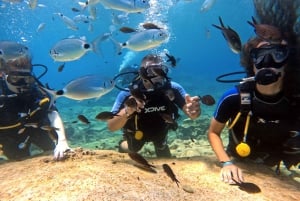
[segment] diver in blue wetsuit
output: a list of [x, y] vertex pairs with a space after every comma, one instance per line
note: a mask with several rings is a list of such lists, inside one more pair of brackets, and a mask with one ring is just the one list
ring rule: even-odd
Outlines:
[[[220, 100], [214, 114], [211, 123], [208, 134], [208, 138], [215, 153], [222, 166], [221, 173], [223, 181], [229, 183], [242, 182], [243, 178], [242, 171], [233, 162], [231, 157], [242, 159], [247, 158], [259, 163], [264, 163], [271, 166], [277, 165], [277, 170], [279, 170], [279, 165], [282, 160], [288, 169], [293, 165], [297, 165], [300, 161], [300, 105], [299, 96], [287, 96], [287, 88], [285, 84], [288, 82], [287, 77], [289, 73], [288, 66], [292, 57], [292, 50], [284, 38], [276, 38], [276, 42], [259, 36], [248, 41], [243, 48], [241, 58], [241, 63], [245, 68], [249, 76], [253, 76], [251, 81], [245, 82], [226, 92]], [[227, 122], [229, 130], [229, 142], [226, 151], [220, 136]]]
[[65, 151], [70, 149], [67, 142], [62, 121], [53, 103], [52, 97], [46, 92], [32, 72], [31, 56], [28, 48], [18, 43], [7, 41], [0, 41], [0, 48], [1, 52], [0, 57], [1, 61], [0, 72], [0, 144], [0, 150], [1, 154], [5, 155], [7, 159], [18, 160], [22, 159], [31, 155], [30, 151], [31, 144], [34, 144], [44, 151], [54, 150], [54, 158], [58, 160], [63, 159]]
[[138, 152], [146, 142], [153, 142], [157, 157], [170, 157], [171, 155], [167, 142], [168, 129], [177, 129], [178, 108], [183, 110], [186, 115], [192, 119], [197, 118], [200, 114], [200, 110], [199, 97], [190, 97], [180, 85], [172, 81], [167, 77], [168, 67], [163, 64], [162, 58], [156, 55], [150, 54], [143, 58], [139, 72], [139, 77], [134, 80], [130, 86], [130, 91], [121, 91], [118, 96], [113, 106], [112, 111], [116, 115], [106, 123], [111, 131], [115, 131], [122, 128], [124, 133], [124, 140], [120, 142], [119, 151], [122, 152]]

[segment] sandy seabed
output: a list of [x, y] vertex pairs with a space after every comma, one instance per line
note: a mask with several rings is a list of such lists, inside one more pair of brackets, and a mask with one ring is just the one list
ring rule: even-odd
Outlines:
[[[3, 162], [0, 166], [0, 201], [21, 201], [26, 200], [37, 201], [79, 201], [88, 200], [111, 201], [155, 201], [159, 200], [166, 201], [231, 200], [260, 200], [281, 201], [298, 200], [300, 196], [300, 192], [299, 173], [298, 169], [281, 175], [276, 175], [272, 169], [262, 165], [254, 164], [237, 164], [243, 169], [246, 182], [252, 183], [256, 185], [260, 188], [261, 192], [257, 193], [251, 192], [251, 189], [240, 189], [239, 186], [226, 184], [220, 181], [220, 168], [213, 154], [204, 156], [175, 158], [167, 159], [147, 158], [150, 164], [155, 166], [156, 173], [146, 171], [136, 166], [136, 162], [129, 158], [128, 154], [120, 153], [110, 150], [90, 150], [78, 148], [69, 154], [67, 159], [59, 162], [53, 161], [52, 156], [39, 156], [22, 161], [12, 162]], [[171, 167], [177, 178], [180, 182], [178, 187], [167, 175], [162, 168], [162, 164], [167, 164]]]

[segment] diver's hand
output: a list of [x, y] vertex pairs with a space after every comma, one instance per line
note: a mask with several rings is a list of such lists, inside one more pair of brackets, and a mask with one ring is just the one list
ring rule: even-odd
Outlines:
[[242, 170], [233, 164], [232, 164], [224, 166], [221, 170], [221, 180], [225, 182], [225, 183], [234, 184], [237, 182], [240, 183], [244, 182], [244, 179], [242, 174]]
[[71, 150], [66, 140], [62, 140], [58, 141], [58, 142], [54, 150], [54, 159], [57, 160], [63, 160], [65, 157], [65, 152], [70, 151], [71, 151]]
[[186, 113], [191, 119], [195, 119], [195, 118], [199, 117], [200, 113], [201, 113], [200, 104], [200, 98], [197, 96], [191, 97], [191, 96], [187, 94], [185, 97], [185, 100], [186, 104], [184, 108], [184, 109]]
[[135, 112], [139, 112], [137, 113], [141, 112], [141, 109], [143, 109], [145, 104], [145, 101], [138, 99], [133, 96], [132, 96], [130, 97], [129, 97], [128, 101], [125, 102], [126, 112], [128, 116], [132, 115]]

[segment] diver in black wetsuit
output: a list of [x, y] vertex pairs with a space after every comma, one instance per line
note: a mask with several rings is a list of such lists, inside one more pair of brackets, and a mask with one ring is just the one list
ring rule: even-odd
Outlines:
[[5, 155], [7, 159], [17, 160], [22, 159], [31, 155], [30, 145], [34, 144], [44, 151], [54, 150], [54, 158], [59, 160], [64, 158], [64, 152], [70, 149], [67, 142], [62, 121], [53, 103], [52, 97], [46, 92], [41, 84], [32, 72], [31, 56], [27, 47], [18, 43], [7, 41], [0, 41], [1, 58], [0, 75], [0, 150], [1, 154]]
[[[278, 170], [281, 160], [288, 169], [293, 165], [297, 165], [300, 161], [300, 115], [299, 110], [300, 105], [299, 97], [287, 96], [286, 78], [289, 73], [288, 68], [290, 59], [292, 59], [292, 50], [284, 38], [276, 38], [276, 41], [269, 39], [273, 36], [271, 34], [269, 38], [255, 37], [247, 42], [242, 49], [241, 62], [249, 76], [254, 78], [226, 92], [220, 100], [212, 119], [208, 134], [209, 141], [216, 155], [222, 166], [221, 173], [223, 181], [228, 183], [243, 182], [242, 170], [233, 163], [231, 157], [240, 158], [250, 158], [255, 162], [264, 163], [272, 166], [277, 165]], [[225, 151], [222, 140], [220, 136], [226, 124], [228, 121], [229, 135], [229, 143]]]
[[170, 157], [171, 155], [167, 142], [168, 129], [177, 129], [178, 108], [182, 109], [186, 115], [192, 119], [197, 118], [200, 114], [200, 110], [199, 97], [190, 97], [180, 85], [172, 81], [167, 77], [168, 67], [164, 65], [160, 56], [150, 54], [143, 58], [139, 72], [139, 77], [130, 85], [130, 91], [121, 91], [118, 96], [112, 109], [112, 113], [117, 114], [107, 122], [108, 127], [112, 132], [123, 128], [124, 134], [124, 140], [120, 142], [119, 148], [120, 152], [138, 152], [146, 142], [153, 142], [157, 157]]

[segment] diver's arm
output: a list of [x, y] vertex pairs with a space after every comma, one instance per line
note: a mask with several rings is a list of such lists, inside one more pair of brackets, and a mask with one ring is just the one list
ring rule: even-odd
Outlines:
[[126, 124], [129, 114], [127, 113], [126, 115], [126, 111], [125, 108], [121, 109], [117, 114], [117, 115], [107, 121], [107, 126], [110, 131], [116, 131], [122, 128], [124, 128], [122, 127]]
[[70, 148], [67, 141], [65, 133], [65, 131], [62, 120], [59, 114], [56, 110], [55, 110], [48, 112], [48, 117], [51, 123], [52, 124], [50, 125], [56, 129], [57, 137], [58, 137], [56, 146], [54, 152], [54, 157], [56, 160], [60, 160], [64, 158], [64, 153], [68, 150], [70, 150]]
[[218, 159], [222, 164], [221, 174], [221, 178], [224, 182], [229, 183], [236, 183], [231, 179], [233, 178], [238, 182], [243, 182], [243, 177], [241, 169], [240, 169], [232, 163], [230, 158], [226, 152], [224, 148], [224, 146], [221, 137], [220, 138], [221, 133], [225, 126], [225, 124], [223, 123], [218, 122], [217, 120], [213, 118], [210, 125], [208, 133], [208, 139], [210, 143], [212, 148], [216, 155]]

